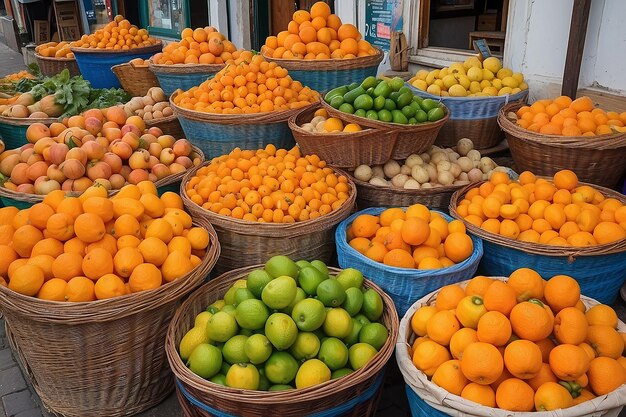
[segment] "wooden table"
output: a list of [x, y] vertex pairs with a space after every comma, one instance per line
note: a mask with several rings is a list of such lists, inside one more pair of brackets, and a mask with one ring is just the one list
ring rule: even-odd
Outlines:
[[490, 47], [498, 47], [498, 53], [502, 56], [504, 49], [505, 38], [506, 32], [498, 31], [474, 31], [469, 33], [469, 49], [474, 49], [473, 41], [481, 39], [485, 39], [486, 43]]

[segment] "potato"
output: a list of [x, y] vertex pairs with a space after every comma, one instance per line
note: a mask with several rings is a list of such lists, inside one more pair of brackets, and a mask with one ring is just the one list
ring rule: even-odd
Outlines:
[[451, 167], [449, 171], [453, 176], [455, 178], [456, 178], [460, 175], [462, 171], [459, 165], [455, 163], [451, 163]]
[[473, 149], [469, 151], [466, 156], [472, 160], [475, 161], [480, 161], [481, 157], [480, 151]]
[[430, 182], [435, 182], [437, 179], [437, 170], [435, 166], [431, 164], [427, 164], [429, 165], [426, 165], [426, 169], [429, 176]]
[[461, 172], [457, 179], [463, 181], [468, 181], [469, 183], [469, 178], [467, 173], [465, 172]]
[[506, 167], [500, 166], [496, 166], [493, 171], [499, 172], [503, 172], [509, 174], [509, 169]]
[[487, 157], [482, 157], [480, 160], [480, 168], [483, 173], [487, 173], [493, 170], [497, 166], [496, 164], [491, 158]]
[[143, 109], [144, 105], [143, 100], [141, 97], [133, 97], [127, 104], [134, 110]]
[[300, 127], [302, 128], [302, 129], [308, 132], [312, 133], [316, 133], [315, 127], [311, 124], [310, 123], [306, 123]]
[[164, 117], [162, 112], [158, 110], [154, 111], [153, 111], [152, 115], [154, 119], [164, 118], [162, 117]]
[[166, 95], [160, 87], [153, 87], [148, 90], [147, 95], [148, 96], [150, 96], [153, 101], [156, 102], [166, 101], [167, 99]]
[[427, 182], [428, 183], [421, 184], [421, 187], [422, 189], [427, 188], [433, 188], [433, 185], [432, 184]]
[[161, 111], [166, 107], [168, 106], [168, 103], [166, 102], [157, 102], [153, 107], [154, 110]]
[[432, 161], [435, 165], [443, 161], [449, 161], [449, 159], [447, 153], [442, 151], [439, 151], [431, 155], [431, 163]]
[[397, 161], [393, 160], [388, 160], [383, 167], [384, 173], [387, 178], [392, 178], [398, 174], [399, 174], [401, 169], [399, 164]]
[[422, 160], [424, 164], [430, 163], [431, 157], [429, 153], [423, 153], [419, 155], [419, 156]]
[[469, 151], [473, 150], [474, 145], [471, 139], [467, 138], [461, 138], [457, 143], [456, 149], [458, 153], [462, 156], [466, 156], [467, 155]]
[[369, 181], [372, 177], [373, 175], [372, 168], [371, 168], [367, 165], [360, 165], [355, 169], [354, 174], [355, 178], [365, 182]]
[[173, 110], [169, 106], [163, 109], [163, 116], [166, 117], [173, 115]]
[[454, 181], [453, 185], [460, 185], [460, 186], [469, 184], [469, 181], [465, 180], [458, 180]]
[[155, 110], [152, 105], [146, 105], [143, 110], [146, 112], [153, 112], [151, 111]]
[[412, 168], [416, 165], [422, 165], [424, 162], [422, 158], [419, 155], [413, 154], [406, 159], [405, 164], [407, 166], [411, 168]]
[[463, 157], [458, 158], [457, 163], [463, 172], [468, 173], [473, 167], [474, 169], [474, 165], [472, 160], [466, 156], [461, 156]]
[[400, 173], [403, 174], [407, 175], [411, 175], [411, 171], [412, 171], [411, 167], [405, 164], [406, 165], [402, 165], [401, 168]]
[[145, 120], [152, 120], [153, 118], [153, 116], [151, 112], [145, 112], [143, 118]]
[[382, 178], [378, 177], [374, 177], [370, 179], [369, 183], [373, 185], [378, 186], [389, 187], [390, 185], [387, 181]]
[[316, 132], [325, 132], [324, 126], [325, 124], [325, 119], [324, 121], [320, 121], [316, 123], [318, 124], [314, 124]]
[[403, 188], [405, 183], [409, 178], [407, 175], [399, 173], [400, 174], [395, 175], [391, 180], [392, 185], [395, 187]]
[[420, 184], [415, 179], [411, 178], [409, 178], [404, 184], [404, 189], [420, 189]]
[[456, 162], [460, 156], [459, 154], [453, 151], [448, 153], [448, 157], [450, 162]]
[[140, 110], [136, 110], [135, 114], [138, 116], [143, 117], [145, 113], [146, 112], [142, 109], [138, 109]]
[[437, 162], [436, 168], [438, 172], [441, 172], [446, 171], [446, 172], [450, 171], [452, 165], [451, 162], [447, 161], [442, 161], [438, 163]]
[[150, 105], [154, 105], [156, 102], [150, 96], [146, 96], [142, 98], [142, 100], [144, 107]]
[[481, 170], [477, 168], [473, 168], [467, 173], [469, 181], [473, 182], [477, 182], [482, 180], [482, 176], [483, 174]]
[[454, 176], [448, 171], [441, 171], [438, 173], [437, 180], [439, 184], [446, 186], [451, 185], [454, 181]]
[[412, 167], [411, 175], [418, 183], [422, 184], [428, 182], [430, 178], [427, 170], [424, 166], [420, 165], [419, 165]]
[[313, 118], [310, 123], [313, 125], [315, 125], [320, 124], [318, 123], [324, 121], [327, 119], [322, 116], [317, 116]]
[[372, 168], [372, 177], [376, 177], [384, 179], [384, 171], [382, 166], [378, 165], [373, 167]]

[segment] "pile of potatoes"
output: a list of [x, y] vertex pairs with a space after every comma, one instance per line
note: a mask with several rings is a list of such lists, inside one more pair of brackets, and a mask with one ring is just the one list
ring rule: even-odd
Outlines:
[[166, 117], [171, 116], [173, 112], [169, 104], [168, 98], [160, 87], [151, 87], [144, 97], [134, 97], [124, 105], [124, 110], [128, 116], [139, 116], [146, 120], [160, 119]]
[[421, 154], [412, 154], [404, 161], [389, 160], [386, 164], [371, 167], [367, 165], [361, 165], [356, 168], [353, 174], [356, 179], [378, 186], [411, 189], [425, 189], [446, 186], [461, 186], [469, 183], [488, 179], [492, 171], [501, 171], [508, 172], [507, 168], [499, 167], [491, 158], [482, 156], [479, 151], [473, 148], [473, 142], [467, 138], [463, 138], [458, 141], [456, 148], [441, 148], [437, 146], [432, 146], [429, 151]]

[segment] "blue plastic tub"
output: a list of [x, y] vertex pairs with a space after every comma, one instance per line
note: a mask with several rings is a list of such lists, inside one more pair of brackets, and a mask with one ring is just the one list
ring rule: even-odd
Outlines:
[[412, 417], [448, 417], [449, 415], [438, 410], [434, 408], [429, 405], [423, 400], [412, 390], [410, 386], [405, 384], [405, 389]]
[[[434, 270], [424, 270], [390, 267], [377, 262], [364, 256], [349, 245], [346, 238], [346, 229], [353, 222], [355, 218], [362, 214], [368, 214], [377, 215], [384, 211], [387, 207], [370, 208], [357, 212], [340, 223], [336, 230], [335, 239], [339, 264], [341, 268], [355, 268], [359, 270], [366, 276], [382, 288], [392, 299], [400, 316], [404, 315], [411, 305], [417, 300], [425, 295], [442, 287], [451, 284], [470, 279], [474, 276], [483, 253], [483, 247], [481, 239], [473, 236], [474, 252], [468, 259], [451, 267]], [[443, 212], [439, 212], [448, 222], [454, 219]]]
[[150, 68], [157, 78], [161, 87], [166, 95], [169, 96], [177, 89], [188, 90], [193, 87], [201, 84], [214, 76], [216, 72], [190, 73], [177, 74], [173, 73], [162, 72], [154, 67]]
[[136, 58], [148, 59], [154, 54], [161, 51], [162, 44], [160, 43], [152, 46], [121, 51], [114, 52], [106, 50], [83, 48], [71, 48], [74, 54], [83, 78], [89, 81], [93, 88], [120, 88], [121, 85], [117, 77], [110, 68], [116, 65], [124, 63]]
[[26, 136], [26, 132], [30, 124], [37, 122], [43, 123], [48, 126], [58, 120], [53, 118], [43, 119], [38, 118], [34, 119], [11, 119], [7, 117], [0, 117], [0, 138], [5, 142], [5, 149], [9, 150], [18, 148], [28, 143]]

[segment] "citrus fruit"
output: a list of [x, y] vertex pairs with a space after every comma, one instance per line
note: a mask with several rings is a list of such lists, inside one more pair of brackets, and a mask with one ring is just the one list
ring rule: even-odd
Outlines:
[[262, 293], [263, 288], [272, 280], [272, 276], [270, 276], [268, 272], [264, 270], [254, 270], [249, 273], [247, 277], [247, 288], [253, 293], [256, 298], [260, 298]]
[[202, 343], [195, 347], [188, 358], [187, 363], [191, 371], [203, 378], [211, 378], [220, 371], [222, 364], [222, 354], [219, 348], [215, 346], [206, 343]]
[[352, 321], [353, 323], [352, 330], [348, 336], [343, 338], [342, 339], [342, 340], [348, 347], [358, 342], [359, 340], [359, 336], [360, 332], [363, 327], [363, 325], [359, 322], [353, 318]]
[[342, 285], [334, 279], [326, 279], [319, 284], [316, 290], [317, 297], [325, 306], [330, 307], [337, 307], [341, 305], [345, 301], [346, 295], [345, 291]]
[[290, 385], [282, 384], [276, 384], [278, 385], [273, 385], [269, 387], [268, 391], [281, 391], [294, 389], [294, 387]]
[[376, 355], [377, 351], [374, 347], [366, 343], [357, 343], [349, 348], [349, 362], [352, 369], [357, 370], [364, 366], [371, 359]]
[[219, 342], [225, 342], [238, 333], [238, 327], [236, 319], [230, 314], [224, 311], [220, 311], [215, 314], [208, 320], [206, 329], [208, 338], [211, 340]]
[[278, 255], [270, 258], [265, 264], [264, 269], [271, 277], [276, 278], [280, 276], [289, 276], [293, 278], [297, 277], [299, 272], [298, 267], [289, 257], [282, 255]]
[[265, 367], [264, 368], [266, 377], [274, 384], [287, 384], [294, 379], [298, 370], [298, 363], [293, 356], [286, 352], [274, 352], [265, 363]]
[[199, 313], [196, 317], [194, 321], [194, 327], [199, 327], [202, 329], [206, 329], [206, 324], [210, 318], [210, 317], [214, 314], [208, 311], [204, 311], [204, 312]]
[[369, 344], [377, 350], [380, 350], [387, 340], [388, 336], [388, 331], [386, 327], [380, 323], [375, 322], [365, 325], [361, 330], [359, 334], [359, 342], [365, 343]]
[[187, 332], [183, 337], [179, 345], [179, 352], [181, 357], [183, 361], [186, 361], [189, 357], [192, 351], [200, 344], [204, 343], [208, 343], [209, 341], [205, 328], [201, 327], [194, 327]]
[[238, 304], [235, 310], [235, 319], [241, 328], [251, 330], [257, 330], [263, 328], [267, 319], [269, 316], [269, 311], [266, 305], [261, 300], [255, 299], [247, 299]]
[[250, 362], [254, 364], [260, 364], [266, 361], [270, 356], [273, 350], [272, 345], [265, 335], [261, 334], [254, 334], [248, 337], [244, 345], [244, 351]]
[[297, 336], [295, 341], [293, 345], [291, 346], [289, 351], [296, 360], [301, 361], [307, 360], [316, 357], [320, 349], [320, 341], [318, 337], [313, 333], [309, 332], [300, 332]]
[[364, 280], [363, 275], [359, 270], [352, 268], [346, 268], [339, 273], [336, 277], [336, 279], [346, 290], [351, 287], [360, 289]]
[[353, 317], [359, 313], [362, 307], [364, 298], [362, 291], [358, 288], [354, 287], [350, 287], [345, 290], [346, 297], [344, 302], [341, 306]]
[[287, 307], [292, 302], [296, 295], [297, 289], [297, 285], [295, 279], [287, 275], [283, 275], [273, 279], [263, 288], [261, 297], [264, 303], [271, 309], [281, 309]]
[[286, 314], [291, 315], [294, 307], [298, 303], [303, 300], [307, 298], [307, 295], [302, 288], [298, 287], [297, 287], [296, 291], [296, 295], [290, 304], [286, 307], [280, 310], [282, 312]]
[[234, 388], [254, 390], [258, 389], [260, 376], [256, 367], [252, 364], [238, 363], [231, 366], [228, 371], [225, 382], [228, 387]]
[[231, 364], [238, 363], [242, 363], [249, 362], [249, 359], [245, 352], [245, 344], [249, 336], [241, 335], [236, 335], [231, 338], [226, 342], [222, 348], [222, 354], [225, 361]]
[[315, 295], [318, 285], [329, 277], [323, 273], [318, 269], [312, 266], [306, 266], [301, 268], [298, 276], [298, 282], [300, 287], [309, 295]]
[[255, 297], [253, 293], [247, 288], [238, 288], [235, 292], [235, 299], [234, 304], [235, 306], [239, 305], [243, 301], [251, 299], [255, 299]]
[[343, 368], [348, 362], [348, 349], [342, 341], [333, 337], [328, 337], [321, 344], [318, 357], [330, 370], [337, 370]]
[[327, 276], [329, 275], [329, 273], [328, 268], [326, 264], [320, 260], [314, 260], [310, 262], [311, 263], [309, 264], [317, 269], [322, 273]]
[[273, 313], [267, 320], [265, 326], [265, 335], [276, 349], [281, 350], [288, 349], [295, 341], [298, 333], [298, 329], [295, 322], [293, 321], [291, 317], [283, 313]]
[[313, 331], [322, 326], [326, 317], [326, 310], [324, 304], [319, 300], [311, 298], [307, 298], [297, 303], [293, 308], [291, 316], [299, 329], [302, 331]]
[[381, 297], [374, 289], [369, 289], [364, 292], [364, 298], [362, 310], [363, 314], [371, 321], [377, 321], [381, 317], [383, 310], [383, 302]]
[[310, 359], [302, 364], [298, 370], [295, 379], [295, 384], [297, 389], [300, 389], [320, 384], [331, 379], [331, 371], [323, 362], [317, 359]]
[[331, 373], [331, 379], [337, 379], [350, 374], [355, 371], [349, 368], [341, 368]]
[[226, 377], [224, 374], [220, 373], [217, 374], [212, 377], [208, 379], [210, 380], [208, 381], [224, 386], [226, 386]]
[[351, 334], [353, 323], [352, 319], [345, 309], [339, 308], [332, 308], [326, 313], [326, 317], [322, 326], [323, 329], [326, 334], [331, 337], [344, 338]]

